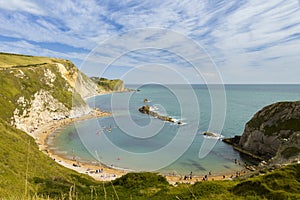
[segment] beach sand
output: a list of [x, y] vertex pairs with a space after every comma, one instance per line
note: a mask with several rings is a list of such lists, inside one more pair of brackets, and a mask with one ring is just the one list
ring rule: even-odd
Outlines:
[[[131, 171], [128, 170], [124, 170], [112, 168], [105, 165], [101, 163], [94, 163], [96, 164], [88, 163], [84, 163], [77, 160], [72, 160], [61, 156], [56, 154], [49, 149], [47, 143], [47, 137], [57, 129], [66, 126], [71, 123], [88, 119], [103, 117], [112, 115], [108, 112], [103, 112], [95, 110], [89, 114], [80, 117], [74, 118], [69, 118], [58, 120], [54, 120], [40, 127], [31, 134], [35, 139], [38, 145], [40, 150], [46, 154], [58, 163], [63, 166], [76, 171], [80, 173], [88, 175], [99, 181], [110, 181], [122, 176]], [[203, 177], [197, 176], [192, 176], [192, 179], [188, 178], [185, 180], [183, 176], [173, 175], [164, 175], [170, 184], [182, 183], [193, 184], [198, 181], [203, 181]], [[207, 175], [207, 181], [218, 180], [233, 180], [229, 177], [235, 176], [236, 172], [232, 172], [231, 174], [224, 174], [225, 178], [221, 175]], [[248, 173], [244, 169], [240, 174]]]
[[56, 130], [56, 129], [61, 128], [70, 124], [77, 121], [81, 121], [89, 119], [103, 117], [112, 115], [108, 112], [105, 112], [94, 110], [89, 114], [85, 115], [75, 118], [69, 118], [58, 120], [54, 120], [40, 127], [31, 134], [35, 139], [35, 140], [38, 145], [40, 150], [45, 153], [54, 160], [61, 165], [68, 168], [76, 171], [80, 173], [88, 174], [96, 180], [105, 181], [113, 180], [127, 173], [126, 171], [121, 170], [108, 167], [100, 163], [94, 164], [89, 164], [76, 161], [78, 160], [73, 160], [57, 155], [48, 148], [47, 141], [48, 136]]

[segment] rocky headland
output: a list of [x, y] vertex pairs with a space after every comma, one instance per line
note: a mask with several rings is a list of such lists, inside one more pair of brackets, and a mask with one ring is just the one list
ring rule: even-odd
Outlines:
[[91, 80], [96, 84], [98, 88], [98, 92], [121, 92], [129, 90], [124, 86], [124, 81], [119, 79], [116, 79], [112, 80], [101, 77], [91, 77]]
[[295, 102], [280, 102], [269, 105], [258, 111], [246, 125], [242, 135], [231, 138], [224, 139], [223, 141], [232, 145], [237, 150], [260, 160], [266, 161], [270, 164], [286, 164], [300, 161], [300, 100]]

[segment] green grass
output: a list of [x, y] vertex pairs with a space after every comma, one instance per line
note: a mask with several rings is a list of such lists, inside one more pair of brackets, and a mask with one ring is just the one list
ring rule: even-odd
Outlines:
[[236, 185], [232, 190], [233, 193], [237, 195], [247, 195], [263, 197], [269, 199], [300, 199], [300, 164], [296, 164], [294, 165], [290, 165], [281, 169], [276, 170], [272, 172], [270, 172], [263, 176], [257, 176], [241, 182]]
[[0, 52], [0, 68], [6, 68], [28, 66], [38, 66], [39, 64], [50, 63], [54, 62], [61, 59], [59, 59], [46, 57], [42, 57], [26, 55], [13, 54], [5, 53]]
[[[93, 180], [88, 176], [79, 174], [71, 170], [69, 170], [59, 165], [46, 155], [38, 150], [38, 148], [33, 139], [25, 133], [12, 127], [2, 120], [0, 118], [0, 144], [1, 148], [0, 155], [0, 198], [4, 198], [14, 196], [18, 197], [30, 195], [32, 196], [36, 194], [53, 197], [61, 196], [61, 194], [68, 194], [70, 187], [75, 184], [77, 189], [78, 194], [84, 195], [90, 192], [89, 186], [97, 185], [98, 183]], [[27, 181], [27, 186], [25, 186]]]
[[[24, 96], [28, 100], [32, 100], [34, 94], [42, 89], [47, 91], [56, 99], [60, 102], [64, 104], [67, 108], [71, 109], [73, 105], [81, 105], [85, 104], [79, 94], [68, 91], [67, 83], [65, 79], [61, 77], [60, 73], [57, 68], [55, 64], [45, 64], [36, 68], [28, 67], [19, 69], [17, 68], [11, 68], [4, 70], [0, 71], [0, 102], [3, 106], [3, 110], [0, 114], [0, 118], [10, 121], [10, 119], [13, 115], [13, 111], [17, 108], [22, 111], [23, 109], [18, 105], [17, 101], [19, 97]], [[44, 72], [45, 69], [49, 69], [57, 77], [53, 83], [53, 87], [48, 86], [44, 80], [43, 82]], [[31, 105], [27, 105], [26, 109], [27, 108]], [[22, 76], [20, 70], [21, 70], [23, 74]]]
[[25, 133], [12, 127], [4, 121], [0, 119], [0, 143], [1, 147], [0, 156], [0, 198], [6, 199], [11, 198], [20, 199], [29, 197], [33, 198], [37, 197], [46, 199], [49, 197], [53, 199], [67, 199], [71, 196], [80, 199], [91, 199], [91, 195], [103, 199], [106, 193], [107, 199], [126, 199], [159, 199], [273, 199], [295, 199], [300, 198], [300, 164], [294, 165], [290, 165], [284, 168], [270, 172], [263, 176], [257, 176], [246, 180], [228, 181], [200, 182], [193, 185], [180, 184], [176, 187], [169, 185], [164, 177], [151, 173], [130, 173], [112, 182], [104, 183], [95, 181], [86, 175], [79, 174], [74, 171], [65, 168], [59, 165], [46, 155], [38, 150], [38, 148], [33, 139]]
[[[64, 64], [68, 71], [70, 77], [78, 71], [70, 61], [58, 59], [0, 53], [0, 98], [1, 107], [0, 118], [0, 200], [7, 199], [130, 199], [140, 200], [145, 199], [241, 199], [300, 199], [300, 164], [290, 165], [281, 169], [270, 172], [263, 176], [256, 176], [245, 180], [227, 181], [200, 182], [193, 185], [179, 184], [175, 187], [168, 184], [164, 177], [156, 174], [146, 172], [142, 173], [130, 173], [112, 182], [103, 183], [94, 180], [90, 177], [62, 167], [38, 149], [33, 139], [25, 133], [13, 127], [9, 124], [13, 111], [20, 107], [16, 101], [19, 97], [23, 96], [28, 100], [33, 99], [32, 95], [41, 89], [48, 91], [68, 108], [72, 106], [72, 93], [67, 90], [65, 81], [60, 75], [54, 62], [58, 62]], [[50, 87], [41, 80], [44, 75], [44, 69], [48, 69], [57, 76], [53, 83], [55, 87]], [[107, 90], [114, 90], [116, 86], [120, 88], [120, 80], [112, 81], [105, 79], [99, 84]], [[300, 149], [289, 148], [282, 152], [289, 157]], [[75, 94], [75, 102], [82, 105], [83, 101], [79, 94]], [[20, 74], [21, 69], [23, 73], [22, 78], [15, 75]]]
[[300, 153], [300, 149], [296, 147], [288, 147], [282, 151], [281, 154], [285, 159], [287, 159], [294, 156], [298, 155]]

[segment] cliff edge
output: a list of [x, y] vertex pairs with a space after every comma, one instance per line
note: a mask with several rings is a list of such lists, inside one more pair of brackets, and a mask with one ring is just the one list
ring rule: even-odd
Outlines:
[[1, 110], [0, 117], [4, 120], [17, 128], [22, 130], [30, 134], [41, 125], [53, 120], [64, 118], [73, 117], [89, 113], [91, 111], [90, 107], [85, 104], [84, 98], [97, 94], [97, 85], [77, 69], [73, 63], [67, 60], [55, 58], [41, 57], [22, 55], [4, 53], [0, 53], [0, 98]]

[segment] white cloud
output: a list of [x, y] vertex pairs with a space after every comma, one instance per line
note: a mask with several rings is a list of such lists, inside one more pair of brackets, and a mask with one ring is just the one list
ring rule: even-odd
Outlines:
[[[42, 52], [62, 57], [82, 59], [85, 55], [67, 51], [62, 53], [39, 48], [30, 47], [26, 49], [27, 45], [39, 46], [35, 43], [58, 43], [68, 45], [72, 47], [90, 50], [97, 46], [101, 42], [114, 36], [136, 28], [158, 27], [173, 30], [192, 39], [204, 48], [207, 52], [218, 65], [221, 70], [225, 80], [229, 81], [236, 80], [254, 80], [262, 80], [263, 75], [254, 76], [257, 72], [267, 74], [268, 70], [273, 69], [274, 76], [280, 75], [281, 66], [288, 62], [290, 69], [298, 67], [300, 50], [300, 16], [299, 2], [292, 0], [276, 0], [268, 1], [252, 0], [244, 1], [234, 0], [213, 2], [209, 1], [188, 0], [176, 1], [171, 0], [163, 1], [146, 0], [141, 2], [131, 1], [93, 1], [68, 0], [60, 1], [22, 1], [14, 0], [8, 1], [0, 0], [0, 9], [7, 10], [12, 12], [0, 12], [0, 35], [16, 38], [24, 42], [1, 42], [3, 52], [6, 48], [21, 53], [30, 51], [33, 55]], [[133, 39], [127, 38], [129, 42], [121, 44], [113, 43], [102, 53], [113, 57], [120, 52], [135, 45], [142, 44], [146, 47], [156, 42], [154, 37], [144, 41], [147, 35], [137, 36]], [[156, 35], [160, 40], [161, 46], [192, 57], [195, 50], [189, 47], [181, 40], [175, 41], [167, 35]], [[132, 57], [127, 59], [128, 64], [139, 63], [140, 57]], [[106, 56], [101, 57], [105, 62], [111, 59]], [[266, 82], [273, 79], [266, 77]], [[257, 70], [258, 66], [265, 70]], [[162, 64], [168, 63], [167, 58]]]
[[26, 0], [0, 0], [0, 8], [11, 11], [22, 11], [37, 15], [43, 15], [44, 13], [42, 9], [36, 4], [30, 1]]
[[250, 1], [241, 8], [227, 16], [225, 22], [218, 27], [220, 28], [212, 33], [216, 40], [216, 51], [221, 52], [221, 56], [225, 58], [225, 62], [219, 64], [221, 70], [226, 82], [235, 82], [252, 83], [261, 82], [283, 83], [297, 80], [296, 75], [290, 72], [290, 78], [286, 75], [282, 77], [282, 68], [288, 63], [289, 67], [294, 69], [295, 72], [298, 71], [299, 56], [300, 52], [300, 38], [297, 34], [300, 29], [300, 11], [296, 1], [292, 1], [275, 0], [266, 2], [258, 1]]
[[60, 58], [75, 60], [82, 60], [85, 58], [86, 54], [82, 53], [70, 52], [65, 52], [65, 53], [53, 51], [48, 49], [42, 48], [40, 46], [31, 44], [31, 43], [24, 41], [17, 41], [15, 42], [1, 42], [0, 51], [1, 52], [15, 53], [16, 52], [22, 52], [22, 54], [31, 55], [36, 55], [53, 57]]

